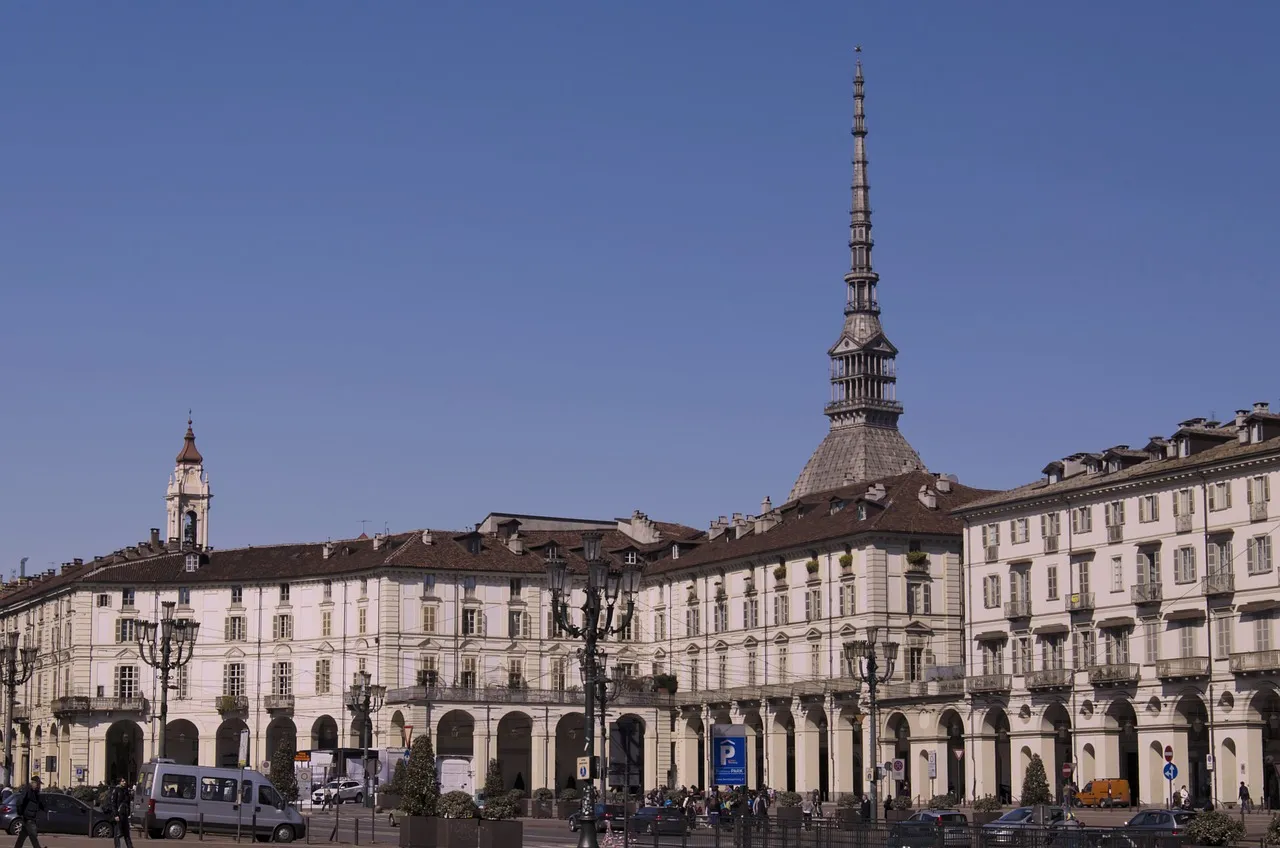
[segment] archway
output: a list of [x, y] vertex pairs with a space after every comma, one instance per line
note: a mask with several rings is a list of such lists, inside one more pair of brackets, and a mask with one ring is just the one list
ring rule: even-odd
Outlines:
[[289, 717], [281, 716], [272, 720], [266, 728], [266, 748], [265, 755], [267, 759], [274, 760], [280, 750], [281, 744], [288, 740], [289, 749], [296, 753], [297, 747], [297, 731], [295, 723]]
[[958, 801], [965, 796], [966, 789], [964, 751], [964, 727], [962, 718], [956, 710], [948, 709], [940, 716], [938, 726], [939, 733], [945, 741], [945, 751], [946, 763], [944, 767], [938, 769], [940, 775], [945, 775], [945, 791]]
[[108, 729], [106, 735], [106, 771], [107, 783], [112, 784], [123, 778], [130, 784], [136, 782], [139, 768], [143, 761], [143, 733], [141, 728], [136, 722], [127, 719], [113, 723]]
[[857, 797], [864, 793], [864, 776], [867, 767], [864, 760], [862, 731], [865, 718], [855, 703], [840, 708], [835, 733], [844, 734], [848, 741], [848, 755], [837, 758], [836, 767], [842, 777], [835, 782]]
[[395, 710], [392, 715], [390, 724], [391, 728], [391, 739], [389, 740], [391, 744], [408, 748], [412, 746], [412, 740], [406, 738], [404, 713], [400, 710]]
[[829, 756], [829, 724], [825, 709], [820, 705], [813, 705], [803, 711], [803, 733], [796, 739], [803, 766], [798, 777], [799, 790], [809, 792], [816, 788], [824, 800], [828, 797], [830, 789]]
[[1271, 810], [1280, 807], [1280, 694], [1270, 688], [1258, 692], [1250, 701], [1251, 722], [1256, 726], [1260, 724], [1262, 745], [1262, 798]]
[[363, 748], [367, 746], [372, 747], [373, 743], [367, 731], [368, 727], [363, 715], [356, 715], [352, 719], [349, 725], [347, 746], [353, 748]]
[[336, 721], [332, 716], [322, 715], [313, 722], [311, 734], [311, 750], [331, 750], [338, 748], [338, 726]]
[[586, 745], [585, 719], [583, 713], [569, 713], [561, 717], [557, 723], [555, 734], [555, 790], [557, 795], [561, 789], [577, 787], [576, 776], [576, 759], [584, 754]]
[[983, 779], [985, 788], [994, 790], [994, 794], [1005, 804], [1012, 803], [1012, 756], [1010, 734], [1011, 727], [1007, 713], [1003, 708], [996, 707], [989, 710], [985, 716], [983, 726], [984, 766]]
[[1052, 765], [1052, 772], [1048, 775], [1050, 784], [1055, 787], [1055, 798], [1061, 803], [1062, 791], [1064, 784], [1063, 767], [1069, 763], [1074, 763], [1072, 731], [1070, 716], [1065, 706], [1060, 703], [1052, 703], [1045, 711], [1042, 721], [1043, 732], [1051, 735], [1054, 742], [1053, 762], [1045, 764], [1047, 771]]
[[443, 715], [437, 726], [438, 743], [436, 749], [438, 756], [474, 756], [474, 718], [465, 710], [453, 710]]
[[222, 722], [215, 734], [215, 759], [218, 767], [233, 768], [238, 767], [241, 735], [249, 732], [246, 723], [240, 718], [231, 718]]
[[1213, 797], [1211, 775], [1207, 769], [1207, 760], [1211, 750], [1209, 742], [1208, 713], [1203, 701], [1197, 694], [1187, 694], [1179, 700], [1175, 713], [1185, 726], [1187, 745], [1187, 763], [1185, 782], [1194, 806], [1198, 809]]
[[762, 788], [766, 783], [766, 740], [763, 721], [757, 709], [750, 709], [744, 714], [743, 723], [747, 729], [748, 761], [748, 782], [756, 789]]
[[646, 724], [642, 718], [633, 714], [625, 714], [610, 726], [609, 783], [611, 787], [639, 793], [644, 789], [645, 762], [644, 755]]
[[900, 796], [910, 797], [913, 785], [912, 776], [913, 769], [910, 751], [911, 732], [908, 719], [904, 714], [896, 712], [891, 715], [886, 723], [887, 740], [893, 745], [893, 760], [904, 760], [904, 771], [902, 780], [895, 780], [892, 775], [888, 775], [891, 781], [890, 792], [893, 796]]
[[496, 754], [501, 769], [504, 789], [510, 790], [517, 789], [528, 793], [537, 788], [529, 785], [532, 774], [532, 719], [524, 712], [513, 712], [502, 716], [497, 727]]
[[195, 725], [190, 721], [183, 719], [169, 721], [166, 730], [166, 755], [180, 765], [198, 766], [198, 756], [199, 734]]
[[[1117, 698], [1109, 704], [1105, 717], [1106, 733], [1115, 736], [1118, 761], [1114, 773], [1120, 778], [1127, 780], [1132, 797], [1126, 800], [1135, 806], [1141, 803], [1140, 752], [1138, 741], [1136, 714], [1131, 701], [1125, 698]], [[1103, 770], [1110, 774], [1113, 767], [1111, 763], [1106, 763]], [[1096, 777], [1104, 775], [1092, 775]]]
[[705, 748], [707, 731], [699, 714], [695, 712], [690, 712], [683, 716], [681, 726], [681, 743], [680, 748], [681, 758], [678, 768], [678, 779], [681, 784], [691, 787], [703, 787], [706, 776], [705, 757]]

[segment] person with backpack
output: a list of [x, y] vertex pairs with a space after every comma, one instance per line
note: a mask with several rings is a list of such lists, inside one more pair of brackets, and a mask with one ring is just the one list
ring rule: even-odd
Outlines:
[[1242, 813], [1248, 813], [1252, 811], [1251, 797], [1249, 789], [1245, 782], [1241, 781], [1239, 786], [1238, 795], [1240, 803], [1240, 808]]
[[114, 848], [121, 848], [121, 839], [128, 848], [134, 848], [132, 841], [130, 820], [132, 803], [132, 796], [125, 779], [121, 778], [116, 786], [111, 789], [108, 801], [108, 810], [113, 817]]
[[29, 839], [33, 848], [41, 848], [38, 838], [38, 831], [36, 820], [38, 813], [46, 807], [40, 795], [40, 791], [42, 780], [38, 774], [32, 776], [29, 783], [21, 792], [14, 806], [16, 817], [22, 822], [15, 848], [22, 848], [25, 842]]

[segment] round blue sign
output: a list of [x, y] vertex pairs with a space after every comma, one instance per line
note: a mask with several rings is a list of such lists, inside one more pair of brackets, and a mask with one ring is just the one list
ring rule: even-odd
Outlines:
[[1170, 781], [1176, 779], [1178, 772], [1176, 765], [1170, 762], [1165, 765], [1163, 769], [1163, 773], [1165, 778]]

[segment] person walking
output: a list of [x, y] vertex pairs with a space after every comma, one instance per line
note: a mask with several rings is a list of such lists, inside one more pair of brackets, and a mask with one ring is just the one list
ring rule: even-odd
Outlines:
[[129, 848], [134, 848], [131, 836], [131, 826], [130, 822], [132, 802], [132, 795], [125, 780], [122, 776], [117, 785], [110, 791], [108, 808], [113, 818], [113, 826], [114, 848], [121, 848], [121, 841]]
[[1252, 811], [1251, 799], [1248, 787], [1244, 781], [1241, 780], [1238, 791], [1238, 796], [1242, 813], [1247, 813]]
[[38, 774], [32, 776], [29, 783], [22, 791], [15, 805], [16, 817], [22, 822], [15, 848], [22, 848], [25, 842], [29, 839], [33, 848], [41, 848], [38, 838], [38, 831], [36, 820], [38, 813], [46, 807], [40, 795], [41, 779]]

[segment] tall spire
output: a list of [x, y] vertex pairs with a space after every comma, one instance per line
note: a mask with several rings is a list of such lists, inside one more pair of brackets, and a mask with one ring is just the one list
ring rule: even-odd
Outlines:
[[896, 427], [903, 410], [896, 397], [896, 349], [886, 336], [881, 325], [877, 289], [879, 278], [872, 266], [871, 213], [867, 172], [865, 94], [862, 62], [857, 59], [854, 80], [852, 208], [850, 222], [850, 270], [845, 274], [846, 298], [844, 326], [837, 342], [829, 349], [831, 396], [823, 411], [830, 420], [830, 432], [812, 456], [792, 489], [791, 499], [922, 467], [919, 457]]
[[180, 465], [190, 464], [197, 465], [202, 464], [202, 456], [197, 449], [195, 443], [195, 436], [192, 427], [192, 420], [189, 416], [187, 429], [184, 439], [184, 443], [182, 448], [176, 458], [176, 463]]

